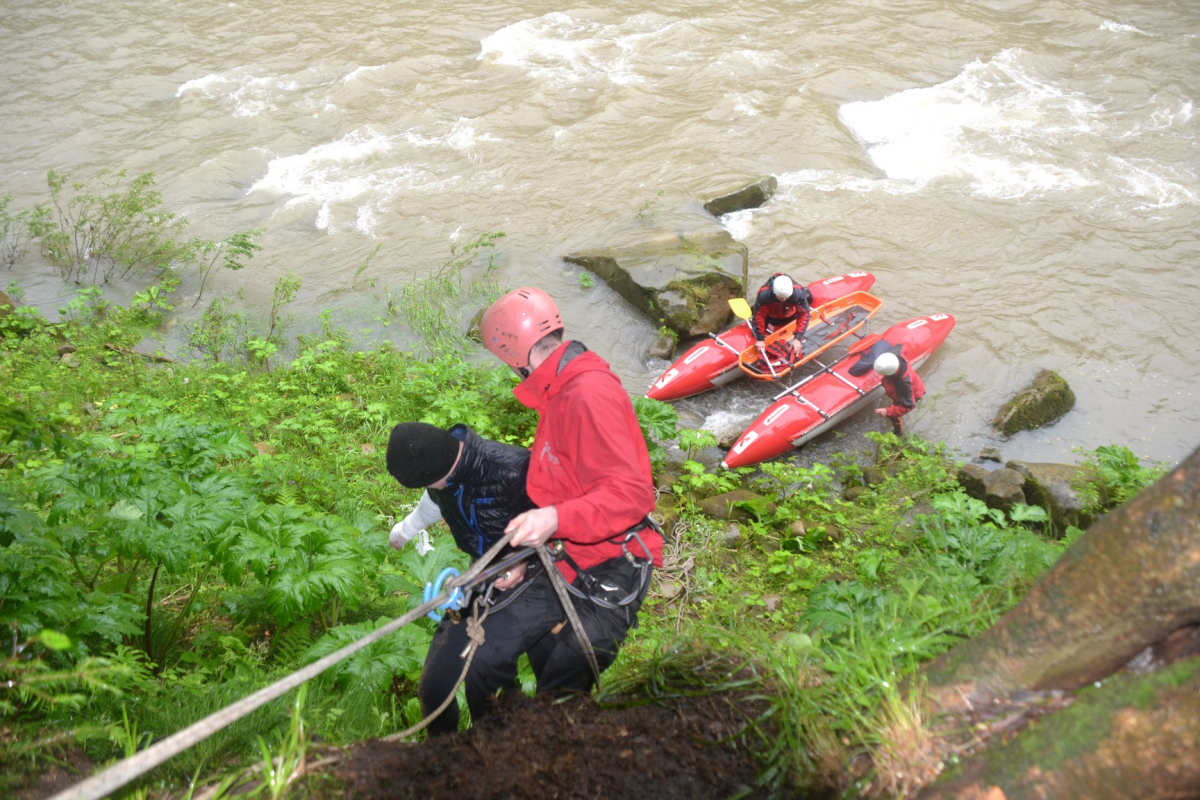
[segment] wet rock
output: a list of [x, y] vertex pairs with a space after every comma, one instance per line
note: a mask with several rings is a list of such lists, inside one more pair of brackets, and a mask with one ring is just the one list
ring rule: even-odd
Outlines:
[[4, 291], [0, 291], [0, 318], [7, 316], [13, 312], [16, 307], [16, 303], [10, 295]]
[[746, 246], [734, 240], [728, 232], [722, 229], [661, 238], [627, 246], [578, 252], [564, 256], [564, 260], [591, 270], [656, 324], [663, 324], [681, 337], [701, 336], [721, 330], [730, 317], [728, 300], [743, 296], [747, 280], [748, 258]]
[[1043, 369], [1039, 371], [1031, 385], [1017, 394], [1003, 406], [992, 421], [992, 426], [1006, 436], [1021, 431], [1049, 425], [1073, 408], [1076, 398], [1066, 381], [1055, 372]]
[[775, 505], [764, 497], [748, 490], [740, 489], [703, 499], [697, 506], [705, 514], [714, 518], [739, 521], [750, 519], [755, 516], [763, 516], [775, 511]]
[[967, 463], [959, 466], [956, 477], [959, 484], [969, 496], [981, 500], [986, 500], [986, 481], [991, 472], [980, 465]]
[[773, 196], [777, 188], [777, 179], [773, 176], [766, 176], [737, 190], [723, 194], [704, 203], [704, 208], [712, 215], [718, 217], [728, 213], [760, 207]]
[[986, 447], [981, 449], [977, 457], [979, 460], [995, 462], [996, 463], [1003, 463], [1003, 458], [1001, 453], [998, 448], [992, 447]]
[[683, 473], [686, 462], [693, 461], [702, 465], [708, 471], [717, 469], [725, 453], [712, 448], [703, 448], [691, 453], [677, 447], [667, 447], [664, 462], [664, 468], [670, 471]]
[[648, 358], [655, 359], [671, 360], [675, 354], [678, 342], [677, 337], [666, 333], [660, 333], [655, 340], [650, 346], [648, 353]]
[[654, 482], [655, 488], [661, 492], [666, 493], [670, 492], [674, 486], [678, 483], [679, 478], [675, 475], [667, 472], [660, 472], [654, 476]]
[[782, 597], [777, 594], [770, 594], [762, 596], [762, 601], [768, 612], [773, 612], [782, 604]]
[[887, 476], [884, 470], [878, 467], [867, 467], [862, 470], [862, 479], [864, 486], [871, 487], [882, 485], [886, 480]]
[[717, 446], [726, 451], [730, 450], [737, 442], [745, 430], [727, 427], [713, 433], [717, 440]]
[[988, 506], [1002, 511], [1007, 514], [1012, 508], [1015, 503], [1028, 503], [1023, 490], [1025, 479], [1021, 473], [1009, 468], [1002, 468], [988, 473], [985, 483], [985, 494], [984, 501]]
[[792, 537], [797, 538], [803, 538], [807, 532], [807, 527], [804, 520], [796, 520], [791, 523], [790, 529]]
[[666, 600], [671, 600], [681, 595], [683, 590], [682, 584], [678, 581], [670, 579], [661, 580], [657, 583], [656, 592], [659, 596]]
[[62, 345], [57, 349], [57, 353], [60, 357], [77, 351], [77, 346], [67, 343]]
[[862, 495], [866, 494], [869, 490], [866, 486], [850, 486], [843, 490], [842, 495], [843, 499], [851, 503], [856, 502]]
[[740, 526], [735, 522], [728, 527], [723, 534], [723, 540], [727, 546], [736, 546], [739, 542], [741, 538], [741, 533]]
[[71, 369], [75, 369], [79, 367], [81, 363], [79, 359], [73, 352], [69, 352], [60, 357], [60, 363], [65, 366]]
[[465, 332], [465, 336], [469, 339], [478, 343], [482, 343], [481, 324], [482, 317], [488, 306], [485, 306], [477, 311], [468, 324], [467, 330]]
[[1057, 535], [1063, 536], [1068, 525], [1086, 529], [1095, 521], [1093, 516], [1084, 510], [1082, 501], [1074, 486], [1085, 475], [1085, 468], [1068, 464], [1009, 461], [1006, 466], [1022, 475], [1024, 480], [1023, 489], [1029, 504], [1043, 507], [1049, 513]]
[[678, 520], [677, 501], [674, 495], [669, 493], [660, 493], [656, 500], [654, 512], [654, 519], [658, 521], [664, 533], [669, 535], [673, 530]]

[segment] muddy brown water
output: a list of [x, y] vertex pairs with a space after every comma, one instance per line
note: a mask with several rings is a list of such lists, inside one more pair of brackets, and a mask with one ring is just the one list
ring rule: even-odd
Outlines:
[[[277, 276], [293, 271], [305, 287], [292, 310], [299, 331], [327, 307], [348, 328], [407, 343], [402, 324], [381, 325], [388, 294], [447, 258], [452, 243], [503, 230], [498, 272], [508, 285], [541, 284], [561, 301], [572, 332], [610, 360], [633, 393], [643, 392], [666, 365], [644, 355], [655, 327], [600, 284], [588, 289], [560, 256], [575, 249], [626, 242], [651, 232], [692, 230], [716, 224], [700, 206], [712, 194], [766, 174], [777, 176], [780, 191], [765, 207], [720, 220], [750, 250], [753, 282], [780, 268], [805, 281], [859, 268], [874, 271], [885, 306], [877, 328], [925, 313], [952, 313], [958, 328], [923, 370], [930, 392], [910, 427], [971, 454], [994, 442], [987, 423], [1002, 402], [1044, 366], [1066, 375], [1078, 396], [1077, 408], [1057, 425], [1001, 444], [1006, 457], [1073, 461], [1072, 449], [1118, 442], [1146, 458], [1176, 463], [1200, 442], [1194, 343], [1200, 340], [1196, 89], [1200, 72], [1200, 7], [1190, 3], [1080, 2], [636, 2], [570, 7], [544, 2], [308, 2], [271, 3], [93, 2], [49, 4], [26, 1], [7, 4], [0, 28], [0, 160], [15, 209], [46, 199], [45, 172], [54, 167], [85, 177], [105, 168], [154, 172], [168, 206], [186, 215], [195, 234], [214, 237], [260, 225], [264, 249], [247, 270], [218, 276], [217, 292], [243, 291], [248, 308], [262, 310]], [[688, 407], [711, 428], [745, 427], [767, 401], [744, 387], [707, 397]], [[0, 283], [19, 282], [28, 300], [52, 312], [69, 295], [40, 259], [28, 258]], [[195, 313], [185, 301], [179, 332]]]

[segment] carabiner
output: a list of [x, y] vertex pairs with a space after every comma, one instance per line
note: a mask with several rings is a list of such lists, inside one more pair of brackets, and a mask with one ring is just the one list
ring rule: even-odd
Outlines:
[[[459, 570], [453, 567], [445, 567], [432, 583], [426, 583], [424, 591], [424, 602], [428, 603], [442, 593], [442, 586], [445, 580], [451, 576], [456, 577], [460, 576]], [[455, 587], [446, 601], [438, 606], [437, 609], [448, 610], [456, 610], [464, 608], [466, 604], [465, 596], [459, 587]], [[442, 614], [437, 613], [435, 609], [426, 613], [428, 618], [436, 622], [441, 622]]]

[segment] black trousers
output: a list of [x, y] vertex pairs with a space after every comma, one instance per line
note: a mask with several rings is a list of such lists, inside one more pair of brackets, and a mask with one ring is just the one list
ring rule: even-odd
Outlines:
[[[518, 657], [527, 653], [537, 681], [538, 694], [589, 693], [594, 682], [590, 667], [551, 581], [539, 562], [530, 561], [523, 593], [504, 606], [505, 592], [495, 598], [496, 607], [483, 622], [485, 640], [474, 656], [465, 680], [467, 703], [474, 720], [487, 714], [499, 692], [517, 690]], [[648, 590], [650, 573], [623, 556], [594, 566], [576, 576], [573, 586], [613, 604], [635, 592], [635, 600], [614, 610], [569, 594], [602, 671], [612, 664], [629, 630], [636, 625], [637, 614]], [[457, 621], [446, 615], [435, 632], [417, 688], [423, 716], [435, 710], [454, 688], [464, 663], [462, 656], [469, 643], [465, 618]], [[433, 736], [457, 731], [460, 711], [454, 700], [427, 728]]]

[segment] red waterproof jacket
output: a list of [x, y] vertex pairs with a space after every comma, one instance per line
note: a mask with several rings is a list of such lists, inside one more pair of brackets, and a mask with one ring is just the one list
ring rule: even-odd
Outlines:
[[783, 273], [774, 273], [756, 293], [752, 316], [750, 322], [752, 330], [757, 341], [763, 341], [768, 333], [796, 320], [796, 335], [801, 336], [807, 328], [812, 300], [812, 294], [800, 284], [795, 283], [792, 295], [783, 301], [778, 300], [773, 293], [772, 280]]
[[[553, 538], [564, 540], [566, 553], [582, 570], [624, 554], [619, 536], [644, 518], [654, 508], [655, 496], [648, 453], [631, 401], [619, 379], [600, 356], [588, 351], [573, 358], [558, 370], [567, 341], [513, 390], [519, 402], [536, 411], [539, 415], [527, 480], [527, 492], [538, 507], [556, 506], [559, 527]], [[655, 565], [662, 566], [662, 536], [650, 527], [638, 532], [649, 550]], [[576, 573], [565, 560], [557, 564], [569, 582]], [[629, 543], [631, 553], [644, 557], [634, 542]]]
[[894, 375], [882, 377], [881, 382], [887, 396], [891, 399], [893, 404], [884, 409], [884, 415], [891, 418], [900, 418], [915, 408], [917, 402], [925, 396], [925, 388], [922, 380], [913, 368], [909, 367], [906, 360], [900, 358], [900, 367]]

